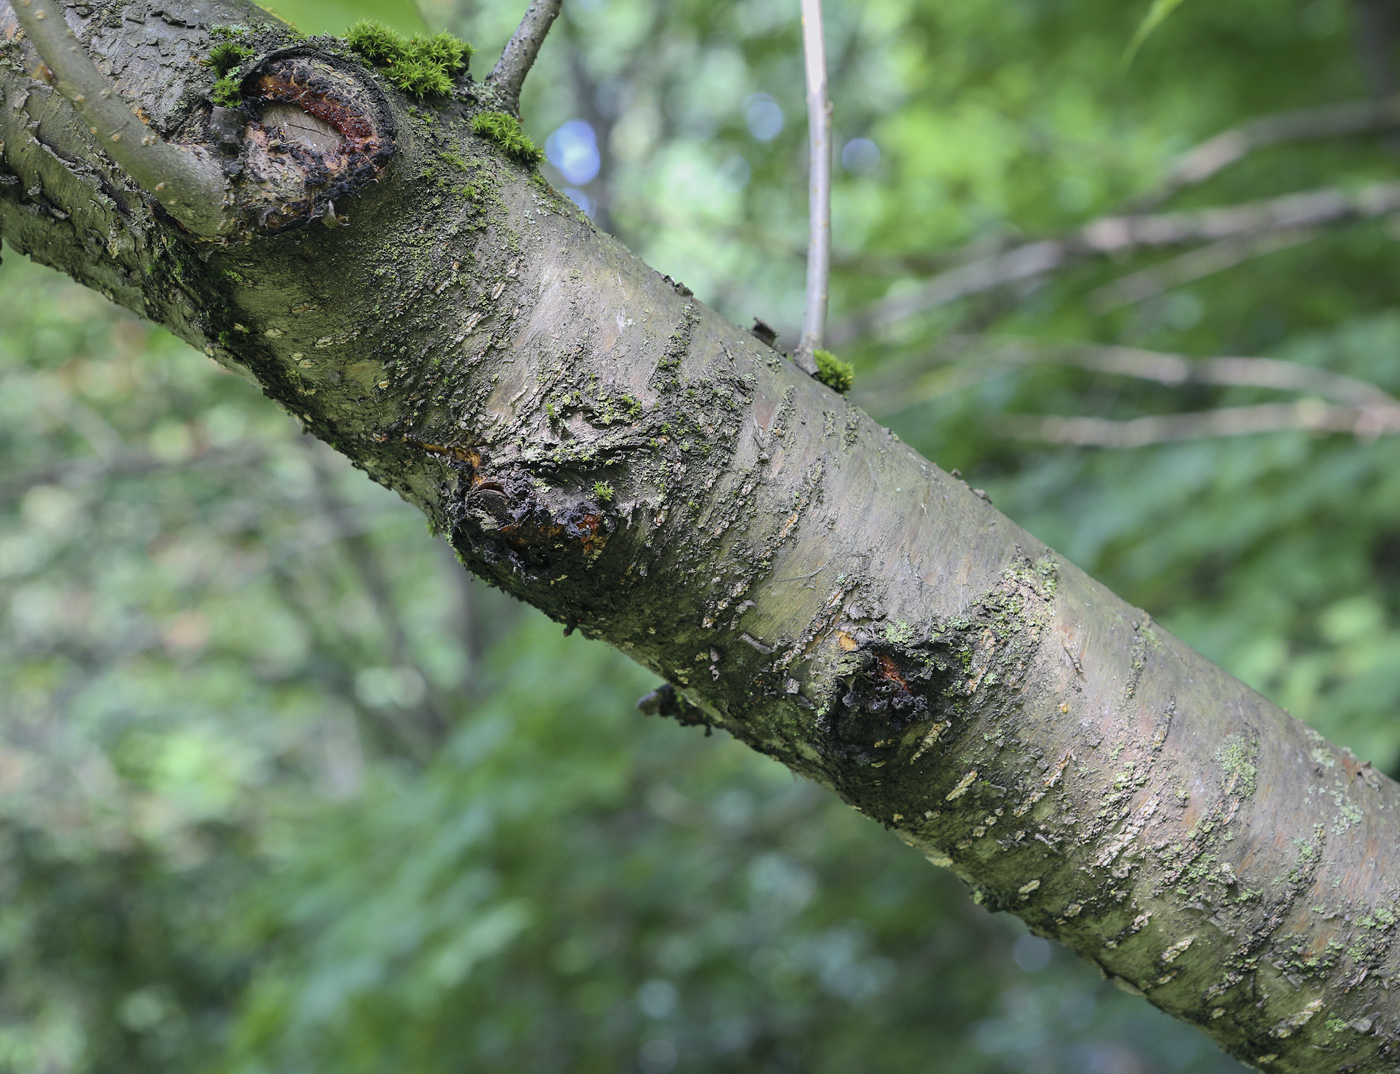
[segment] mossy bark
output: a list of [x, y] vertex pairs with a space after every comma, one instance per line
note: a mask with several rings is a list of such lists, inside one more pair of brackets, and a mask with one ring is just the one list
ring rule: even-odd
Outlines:
[[[670, 713], [719, 727], [836, 793], [966, 880], [981, 903], [1015, 913], [1261, 1069], [1292, 1072], [1395, 1071], [1400, 1037], [1400, 788], [1232, 679], [1056, 555], [850, 404], [644, 264], [473, 127], [473, 115], [502, 107], [494, 89], [464, 80], [451, 97], [412, 105], [331, 39], [300, 40], [270, 17], [230, 0], [115, 0], [69, 9], [70, 23], [123, 95], [167, 138], [217, 149], [232, 183], [222, 239], [193, 238], [108, 162], [56, 92], [32, 77], [39, 63], [0, 4], [0, 226], [8, 243], [162, 324], [247, 378], [368, 474], [422, 509], [471, 570], [571, 627], [616, 646], [675, 686]], [[214, 72], [200, 65], [216, 24], [244, 26], [258, 56], [243, 72], [244, 105], [212, 107]]]

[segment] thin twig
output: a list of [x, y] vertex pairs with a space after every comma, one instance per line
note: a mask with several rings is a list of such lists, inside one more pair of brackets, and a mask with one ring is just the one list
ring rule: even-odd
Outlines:
[[1352, 190], [1330, 187], [1218, 208], [1180, 212], [1102, 217], [1063, 237], [1027, 243], [971, 261], [933, 276], [915, 291], [878, 301], [830, 326], [828, 338], [836, 344], [954, 301], [1041, 276], [1062, 267], [1095, 256], [1120, 256], [1137, 250], [1248, 236], [1258, 236], [1385, 215], [1400, 210], [1400, 182], [1384, 182]]
[[823, 345], [828, 303], [831, 240], [830, 213], [832, 166], [831, 135], [832, 112], [827, 89], [827, 74], [821, 0], [801, 0], [809, 133], [809, 244], [803, 330], [793, 361], [806, 372], [813, 375], [818, 371], [813, 353]]
[[1232, 356], [1200, 359], [1124, 346], [1088, 344], [1057, 345], [1008, 338], [991, 342], [973, 337], [948, 337], [943, 345], [958, 352], [957, 359], [913, 379], [862, 393], [861, 405], [878, 410], [885, 406], [905, 407], [963, 390], [1002, 373], [1009, 367], [1045, 364], [1074, 367], [1105, 374], [1130, 377], [1175, 387], [1189, 384], [1257, 388], [1305, 393], [1346, 407], [1400, 411], [1400, 401], [1375, 384], [1314, 366], [1280, 359]]
[[1317, 238], [1320, 232], [1312, 228], [1298, 228], [1260, 235], [1227, 238], [1124, 276], [1089, 293], [1086, 297], [1087, 306], [1095, 313], [1104, 314], [1121, 307], [1146, 301], [1167, 291], [1233, 268], [1247, 261], [1291, 248]]
[[13, 11], [47, 70], [41, 69], [38, 76], [51, 83], [71, 104], [103, 149], [140, 187], [157, 199], [173, 217], [195, 234], [209, 238], [216, 236], [223, 221], [221, 205], [226, 183], [221, 164], [202, 148], [168, 143], [141, 121], [117, 94], [72, 33], [56, 0], [14, 0]]
[[[1199, 184], [1255, 151], [1291, 141], [1350, 136], [1400, 130], [1400, 96], [1383, 100], [1350, 102], [1263, 116], [1211, 137], [1179, 156], [1160, 185], [1148, 194], [1130, 201], [1124, 213], [1145, 213], [1184, 188]], [[983, 238], [961, 248], [934, 255], [917, 253], [877, 258], [868, 253], [837, 255], [837, 263], [869, 274], [882, 275], [942, 272], [950, 267], [1004, 252], [1016, 244]]]
[[[1400, 401], [1375, 384], [1314, 366], [1285, 360], [1260, 357], [1224, 357], [1194, 359], [1181, 355], [1113, 345], [1082, 345], [1050, 349], [1024, 352], [1011, 360], [1069, 365], [1093, 371], [1148, 380], [1171, 386], [1203, 384], [1225, 387], [1245, 387], [1304, 392], [1341, 405], [1364, 408], [1387, 408], [1400, 410]], [[1006, 361], [1012, 353], [1003, 351], [995, 357]]]
[[1052, 417], [1008, 416], [998, 421], [999, 431], [1010, 437], [1059, 444], [1113, 448], [1131, 448], [1171, 442], [1282, 431], [1302, 431], [1316, 433], [1343, 433], [1367, 440], [1400, 432], [1400, 406], [1357, 407], [1329, 404], [1312, 398], [1292, 403], [1264, 404], [1172, 415], [1144, 417], [1123, 421], [1089, 417]]
[[1201, 184], [1253, 152], [1290, 141], [1343, 137], [1400, 129], [1400, 97], [1389, 96], [1381, 99], [1341, 103], [1262, 116], [1213, 136], [1180, 156], [1161, 185], [1152, 194], [1136, 203], [1139, 208], [1148, 208], [1186, 187]]
[[513, 113], [518, 113], [522, 86], [556, 17], [560, 11], [562, 0], [531, 0], [527, 9], [515, 33], [505, 47], [500, 58], [486, 81], [498, 89]]

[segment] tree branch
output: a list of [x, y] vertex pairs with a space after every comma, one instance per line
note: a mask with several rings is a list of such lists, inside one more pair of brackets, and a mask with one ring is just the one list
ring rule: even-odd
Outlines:
[[531, 0], [518, 27], [486, 81], [498, 89], [512, 112], [518, 114], [520, 96], [523, 84], [553, 23], [560, 11], [562, 0]]
[[1089, 293], [1085, 301], [1092, 311], [1101, 315], [1122, 307], [1142, 302], [1184, 285], [1236, 267], [1243, 263], [1300, 245], [1319, 237], [1318, 229], [1303, 227], [1255, 236], [1228, 238], [1182, 254], [1146, 268], [1126, 275]]
[[1255, 151], [1291, 141], [1345, 137], [1400, 129], [1400, 97], [1388, 96], [1376, 100], [1358, 101], [1290, 111], [1260, 117], [1213, 136], [1180, 156], [1159, 188], [1136, 203], [1139, 208], [1149, 208], [1188, 186], [1199, 185]]
[[828, 305], [831, 239], [830, 210], [832, 170], [831, 129], [832, 114], [827, 87], [827, 73], [821, 0], [801, 0], [809, 134], [809, 243], [803, 329], [794, 357], [796, 364], [811, 376], [818, 372], [814, 352], [822, 346]]
[[[111, 223], [97, 168], [42, 188], [46, 159], [21, 137], [29, 113], [0, 108], [0, 165], [21, 181], [0, 186], [0, 218], [16, 250], [53, 264], [171, 327], [224, 362], [248, 371], [306, 427], [426, 514], [472, 571], [589, 637], [604, 640], [660, 675], [712, 724], [827, 788], [972, 885], [981, 904], [1015, 913], [1252, 1063], [1291, 1074], [1390, 1069], [1400, 1037], [1400, 946], [1392, 926], [1400, 858], [1400, 789], [1183, 645], [871, 420], [599, 232], [471, 126], [468, 102], [450, 98], [397, 112], [381, 131], [397, 161], [358, 194], [374, 228], [303, 227], [195, 247], [163, 216]], [[197, 61], [183, 48], [123, 82], [137, 100], [150, 98]], [[428, 183], [450, 154], [470, 176], [477, 196], [451, 195]], [[163, 14], [187, 28], [195, 0], [162, 0]], [[59, 115], [54, 152], [69, 152], [78, 132]], [[25, 81], [0, 64], [0, 89], [10, 101]], [[314, 43], [297, 45], [335, 71]], [[47, 92], [37, 106], [68, 109]]]
[[189, 230], [207, 239], [217, 235], [224, 220], [222, 202], [227, 184], [218, 160], [205, 149], [168, 143], [142, 122], [116, 94], [107, 78], [98, 70], [68, 26], [56, 0], [14, 0], [13, 12], [47, 68], [36, 76], [50, 82], [71, 103], [103, 150], [138, 184]]
[[1063, 237], [1032, 242], [970, 261], [934, 276], [914, 292], [877, 301], [834, 324], [828, 333], [833, 343], [840, 343], [957, 300], [1035, 278], [1091, 257], [1121, 255], [1142, 249], [1246, 237], [1255, 238], [1324, 225], [1337, 225], [1400, 211], [1400, 182], [1383, 182], [1352, 190], [1330, 187], [1226, 207], [1169, 213], [1102, 217]]
[[1400, 400], [1374, 384], [1317, 367], [1279, 359], [1235, 356], [1199, 359], [1130, 347], [1081, 343], [1057, 346], [1019, 340], [949, 337], [943, 344], [959, 352], [958, 358], [911, 381], [878, 386], [862, 397], [868, 405], [911, 404], [970, 387], [996, 373], [998, 367], [1049, 364], [1074, 367], [1112, 375], [1125, 376], [1172, 386], [1196, 384], [1301, 392], [1352, 408], [1389, 410], [1400, 409]]
[[1093, 417], [1058, 417], [1006, 416], [997, 423], [1000, 430], [1009, 437], [1059, 444], [1111, 448], [1131, 448], [1182, 441], [1286, 431], [1347, 434], [1367, 440], [1400, 432], [1400, 406], [1346, 406], [1307, 399], [1296, 402], [1224, 408], [1210, 411], [1146, 417], [1120, 421]]

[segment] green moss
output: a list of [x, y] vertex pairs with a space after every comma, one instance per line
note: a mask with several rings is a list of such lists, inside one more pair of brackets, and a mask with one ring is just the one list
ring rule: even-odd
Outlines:
[[454, 148], [443, 152], [439, 154], [440, 158], [447, 163], [463, 171], [469, 171], [470, 166], [466, 159]]
[[598, 481], [593, 484], [592, 489], [593, 495], [595, 499], [602, 503], [607, 504], [613, 501], [615, 493], [613, 488], [609, 482], [602, 481]]
[[240, 105], [242, 100], [241, 79], [231, 75], [227, 75], [217, 80], [210, 94], [210, 98], [215, 104], [227, 107], [236, 107]]
[[217, 39], [226, 41], [243, 36], [251, 32], [249, 27], [236, 24], [221, 24], [212, 26], [210, 30], [211, 36]]
[[454, 78], [466, 71], [473, 50], [469, 44], [445, 32], [427, 36], [414, 36], [408, 39], [381, 23], [371, 20], [363, 20], [350, 27], [345, 38], [351, 49], [372, 64], [384, 68], [389, 81], [403, 91], [419, 98], [450, 93]]
[[409, 59], [395, 63], [386, 72], [391, 82], [400, 89], [414, 96], [421, 98], [433, 95], [444, 95], [450, 93], [452, 88], [452, 80], [441, 67], [430, 62], [416, 59]]
[[211, 49], [209, 55], [200, 62], [204, 65], [213, 68], [221, 78], [227, 75], [244, 61], [254, 55], [254, 49], [231, 41], [222, 41]]
[[508, 157], [528, 166], [537, 165], [544, 155], [524, 131], [516, 117], [503, 112], [482, 112], [472, 118], [472, 127], [475, 132], [494, 141]]
[[851, 364], [841, 360], [830, 352], [823, 350], [814, 350], [814, 357], [817, 367], [816, 379], [842, 394], [848, 393], [853, 385], [854, 371]]
[[422, 39], [415, 36], [409, 43], [410, 52], [418, 59], [436, 64], [449, 74], [454, 76], [466, 71], [471, 56], [474, 50], [470, 44], [446, 32], [442, 32]]
[[400, 34], [376, 20], [361, 20], [350, 27], [346, 34], [346, 40], [352, 50], [376, 66], [386, 66], [404, 58], [406, 51], [406, 42]]

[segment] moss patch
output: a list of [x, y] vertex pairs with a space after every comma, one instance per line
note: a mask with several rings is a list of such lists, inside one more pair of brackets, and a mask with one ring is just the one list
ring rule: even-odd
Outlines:
[[848, 393], [853, 385], [854, 373], [852, 365], [838, 358], [828, 350], [814, 350], [814, 357], [817, 367], [816, 379], [842, 394]]
[[241, 80], [236, 77], [231, 75], [220, 78], [216, 81], [209, 97], [215, 104], [225, 107], [237, 107], [242, 102]]
[[236, 39], [246, 32], [245, 28], [229, 26], [216, 26], [210, 32], [218, 41], [200, 63], [213, 69], [218, 77], [210, 95], [214, 103], [226, 107], [235, 107], [240, 104], [242, 96], [240, 84], [241, 80], [236, 73], [240, 65], [255, 55], [255, 49], [239, 43]]
[[227, 75], [244, 61], [254, 55], [254, 49], [231, 40], [224, 40], [214, 46], [207, 57], [200, 62], [204, 65], [213, 68], [221, 78]]
[[482, 112], [473, 117], [472, 127], [475, 132], [496, 142], [507, 156], [523, 164], [531, 166], [538, 164], [543, 157], [543, 153], [526, 134], [516, 118], [505, 112]]
[[455, 78], [466, 71], [473, 50], [469, 44], [445, 32], [427, 36], [416, 35], [407, 39], [389, 27], [372, 20], [363, 20], [350, 27], [345, 38], [351, 49], [374, 66], [383, 68], [390, 82], [408, 94], [419, 98], [450, 93]]

